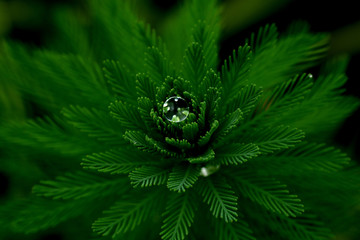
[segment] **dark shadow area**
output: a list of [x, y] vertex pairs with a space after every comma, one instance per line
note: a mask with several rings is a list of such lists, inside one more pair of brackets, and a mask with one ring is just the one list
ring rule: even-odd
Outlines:
[[2, 172], [0, 172], [0, 199], [6, 197], [7, 193], [8, 195], [9, 183], [9, 179], [7, 175]]
[[64, 240], [63, 236], [61, 234], [57, 234], [56, 233], [52, 234], [49, 234], [45, 235], [38, 239], [41, 240]]

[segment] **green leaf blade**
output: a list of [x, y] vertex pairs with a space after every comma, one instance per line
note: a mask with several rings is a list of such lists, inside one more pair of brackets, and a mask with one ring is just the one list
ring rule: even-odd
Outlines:
[[210, 205], [210, 210], [217, 219], [218, 217], [222, 218], [227, 222], [231, 222], [236, 221], [238, 216], [237, 211], [237, 201], [238, 197], [235, 194], [230, 185], [227, 184], [223, 179], [219, 178], [212, 179], [211, 177], [207, 177], [202, 180], [199, 186], [199, 191], [203, 198], [203, 201]]
[[135, 196], [136, 200], [134, 202], [134, 196], [126, 198], [117, 202], [110, 209], [103, 212], [104, 216], [98, 219], [93, 223], [92, 227], [94, 231], [101, 235], [105, 236], [112, 235], [113, 238], [116, 238], [119, 234], [127, 232], [133, 230], [144, 221], [149, 218], [154, 211], [158, 207], [159, 201], [156, 200], [159, 196], [159, 192], [155, 191], [145, 196]]
[[182, 165], [177, 165], [179, 166], [175, 166], [169, 176], [168, 183], [167, 181], [167, 186], [170, 190], [180, 192], [185, 192], [186, 189], [192, 187], [195, 182], [196, 182], [199, 176], [200, 171], [199, 168], [193, 165], [184, 166]]
[[287, 126], [280, 126], [276, 127], [272, 127], [261, 129], [257, 129], [251, 132], [251, 135], [244, 134], [241, 139], [248, 139], [246, 140], [255, 143], [259, 148], [261, 153], [264, 154], [268, 153], [272, 153], [281, 149], [286, 149], [294, 146], [298, 143], [305, 137], [305, 133], [300, 130], [295, 128], [291, 128]]
[[213, 221], [214, 232], [215, 232], [217, 239], [222, 239], [237, 240], [241, 239], [242, 240], [255, 240], [257, 239], [253, 236], [253, 232], [250, 228], [248, 224], [244, 219], [240, 218], [236, 222], [228, 223], [221, 221]]
[[287, 186], [274, 179], [269, 177], [259, 176], [252, 172], [241, 171], [241, 174], [232, 174], [231, 178], [235, 180], [237, 188], [243, 195], [249, 198], [253, 201], [263, 206], [270, 211], [285, 215], [286, 216], [296, 217], [304, 212], [304, 205], [300, 203], [301, 201], [297, 196], [289, 193]]
[[138, 151], [134, 151], [134, 149], [121, 148], [115, 149], [104, 152], [99, 153], [95, 153], [91, 155], [87, 155], [82, 161], [81, 165], [86, 169], [90, 169], [95, 170], [106, 173], [115, 174], [121, 174], [128, 173], [141, 166], [146, 165], [155, 165], [157, 164], [150, 160], [152, 156], [143, 153]]
[[54, 199], [65, 199], [63, 200], [73, 199], [88, 198], [100, 195], [104, 196], [107, 195], [112, 194], [114, 190], [120, 186], [126, 186], [126, 179], [124, 182], [124, 178], [113, 179], [109, 179], [103, 178], [90, 174], [83, 172], [77, 172], [75, 173], [68, 173], [63, 176], [57, 177], [55, 181], [51, 180], [41, 181], [40, 184], [34, 186], [33, 191], [36, 195], [41, 196], [50, 197]]
[[134, 106], [120, 101], [116, 101], [112, 103], [109, 105], [110, 114], [114, 119], [118, 120], [121, 125], [126, 129], [131, 130], [136, 130], [141, 129], [145, 130], [144, 123], [138, 110], [135, 106]]
[[334, 237], [330, 229], [326, 227], [324, 223], [319, 220], [315, 215], [310, 213], [307, 213], [301, 216], [295, 218], [291, 218], [282, 216], [274, 217], [276, 216], [269, 216], [265, 218], [272, 223], [268, 225], [276, 231], [283, 237], [287, 239], [301, 240], [306, 239], [311, 239], [322, 240], [331, 239]]
[[148, 166], [143, 166], [141, 167], [136, 169], [129, 174], [129, 177], [133, 186], [136, 187], [140, 186], [141, 187], [147, 187], [166, 184], [168, 177], [168, 169], [163, 169], [158, 167]]
[[158, 85], [162, 84], [162, 83], [167, 76], [173, 76], [174, 74], [174, 70], [173, 70], [168, 58], [157, 48], [153, 46], [148, 48], [146, 53], [145, 56], [145, 66], [150, 79], [157, 83]]
[[230, 59], [224, 62], [224, 64], [222, 67], [221, 78], [223, 83], [224, 89], [224, 95], [230, 97], [226, 99], [227, 103], [231, 98], [235, 97], [240, 90], [247, 84], [248, 80], [248, 76], [251, 66], [252, 53], [250, 46], [246, 45], [244, 47], [239, 47], [237, 51], [233, 50], [233, 56], [228, 58]]
[[160, 234], [162, 239], [167, 240], [183, 240], [189, 233], [189, 229], [194, 221], [195, 213], [197, 207], [196, 202], [193, 201], [193, 195], [191, 191], [186, 191], [185, 193], [173, 195], [173, 198], [169, 199], [166, 207], [166, 210], [163, 215], [165, 218], [162, 225]]
[[254, 57], [252, 69], [256, 69], [256, 71], [250, 71], [249, 76], [249, 82], [264, 87], [269, 87], [282, 82], [297, 73], [301, 72], [317, 63], [320, 59], [324, 57], [328, 47], [328, 36], [321, 34], [314, 35], [304, 31], [294, 34], [290, 34], [279, 39], [276, 43], [257, 52]]
[[260, 153], [259, 148], [257, 145], [253, 144], [233, 144], [231, 145], [224, 146], [220, 148], [219, 147], [219, 151], [216, 151], [216, 161], [217, 161], [222, 164], [227, 165], [236, 165], [241, 164], [245, 162], [254, 157], [257, 157]]
[[197, 90], [198, 86], [201, 82], [206, 73], [206, 66], [205, 59], [202, 47], [199, 43], [193, 42], [188, 48], [185, 53], [183, 66], [182, 68], [182, 72], [184, 79], [189, 81], [194, 89], [195, 90]]
[[122, 129], [118, 127], [118, 126], [114, 120], [108, 118], [108, 113], [94, 108], [90, 109], [85, 107], [77, 106], [68, 106], [70, 107], [62, 109], [62, 113], [69, 123], [80, 130], [80, 131], [85, 133], [89, 136], [94, 138], [109, 145], [115, 145], [124, 144], [122, 136]]
[[350, 158], [346, 154], [335, 148], [326, 146], [325, 144], [320, 144], [308, 142], [302, 142], [293, 148], [284, 150], [272, 155], [267, 155], [261, 156], [253, 162], [256, 165], [263, 165], [274, 174], [285, 175], [302, 175], [307, 173], [320, 172], [332, 173], [340, 171], [346, 167], [350, 163]]
[[120, 97], [122, 101], [130, 102], [132, 104], [136, 103], [136, 97], [131, 93], [135, 90], [134, 81], [134, 76], [131, 74], [129, 69], [118, 61], [110, 60], [105, 60], [103, 63], [103, 69], [104, 75], [113, 93]]

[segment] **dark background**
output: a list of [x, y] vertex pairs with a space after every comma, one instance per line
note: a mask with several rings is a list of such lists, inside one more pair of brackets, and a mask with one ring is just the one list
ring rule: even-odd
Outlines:
[[[239, 27], [225, 33], [221, 42], [220, 55], [221, 59], [225, 59], [236, 48], [243, 43], [245, 38], [249, 37], [252, 32], [257, 32], [258, 28], [268, 23], [276, 23], [280, 32], [284, 32], [291, 22], [298, 20], [304, 20], [308, 22], [313, 32], [331, 32], [332, 40], [329, 57], [340, 54], [349, 54], [351, 58], [347, 72], [349, 79], [346, 85], [346, 94], [350, 94], [360, 98], [360, 92], [358, 87], [360, 79], [360, 30], [360, 16], [356, 1], [347, 0], [337, 1], [282, 0], [280, 5], [275, 7], [268, 13], [254, 11], [254, 15], [258, 14], [255, 19]], [[29, 45], [41, 47], [50, 39], [56, 36], [56, 32], [52, 14], [57, 8], [73, 8], [86, 12], [86, 1], [78, 0], [73, 1], [69, 0], [32, 0], [22, 1], [16, 0], [0, 1], [0, 38], [7, 38], [23, 42]], [[335, 137], [335, 142], [355, 160], [360, 161], [360, 143], [359, 134], [360, 110], [358, 110], [342, 124]], [[159, 25], [168, 16], [174, 11], [181, 0], [166, 1], [154, 0], [140, 0], [144, 9], [145, 17], [155, 26]], [[2, 186], [0, 190], [0, 199], [6, 197], [9, 183], [7, 176], [0, 172], [0, 182]], [[40, 110], [34, 104], [25, 104], [33, 116], [41, 115]], [[62, 240], [61, 234], [45, 234], [41, 239], [47, 239]], [[231, 5], [232, 0], [220, 1], [225, 5]], [[247, 9], [239, 9], [239, 15]]]

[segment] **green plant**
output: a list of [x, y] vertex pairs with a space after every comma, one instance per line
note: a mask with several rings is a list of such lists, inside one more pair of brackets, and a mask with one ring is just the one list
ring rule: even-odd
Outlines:
[[[344, 74], [345, 62], [329, 63], [316, 78], [302, 72], [317, 63], [326, 54], [328, 38], [325, 34], [310, 34], [306, 26], [296, 25], [279, 38], [275, 25], [267, 25], [254, 35], [229, 58], [218, 72], [219, 15], [216, 1], [187, 1], [175, 22], [164, 34], [166, 44], [147, 26], [136, 19], [125, 2], [91, 0], [90, 5], [94, 14], [91, 26], [86, 30], [70, 19], [59, 15], [63, 34], [54, 50], [28, 50], [14, 42], [3, 43], [0, 71], [1, 77], [12, 81], [46, 113], [46, 117], [2, 124], [0, 132], [5, 162], [24, 156], [37, 162], [39, 174], [33, 178], [48, 178], [33, 187], [33, 195], [24, 199], [10, 201], [1, 208], [3, 230], [30, 234], [48, 228], [75, 217], [94, 219], [92, 230], [102, 236], [111, 236], [116, 239], [158, 239], [160, 234], [162, 239], [330, 239], [333, 231], [341, 229], [340, 223], [350, 224], [351, 218], [343, 215], [358, 200], [358, 168], [345, 169], [350, 159], [337, 149], [316, 142], [325, 142], [341, 121], [358, 107], [358, 100], [341, 94], [346, 78]], [[169, 99], [175, 106], [182, 103], [181, 109], [172, 109], [164, 103]], [[167, 111], [173, 111], [174, 117], [167, 117]]]

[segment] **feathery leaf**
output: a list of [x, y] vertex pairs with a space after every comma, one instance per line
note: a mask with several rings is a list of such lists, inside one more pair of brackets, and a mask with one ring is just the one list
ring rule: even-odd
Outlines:
[[241, 164], [254, 157], [255, 157], [260, 154], [259, 148], [257, 145], [253, 144], [232, 144], [230, 145], [224, 146], [220, 148], [216, 152], [216, 160], [214, 161], [227, 165], [236, 165]]
[[242, 112], [244, 116], [248, 115], [255, 107], [257, 102], [260, 97], [262, 93], [262, 91], [253, 84], [249, 85], [247, 85], [240, 90], [235, 96], [236, 97], [230, 97], [226, 99], [230, 99], [227, 104], [226, 107], [226, 111], [227, 113], [232, 112], [239, 108]]
[[313, 79], [311, 75], [303, 74], [301, 76], [297, 75], [292, 79], [276, 86], [275, 89], [267, 94], [265, 93], [262, 100], [259, 101], [263, 102], [261, 108], [257, 110], [260, 111], [259, 117], [266, 118], [266, 122], [272, 123], [269, 119], [270, 114], [273, 118], [285, 113], [302, 102], [307, 94], [309, 93], [311, 88], [313, 85]]
[[315, 215], [311, 214], [304, 214], [303, 216], [292, 218], [280, 216], [276, 217], [277, 216], [268, 216], [269, 222], [270, 222], [269, 226], [279, 233], [283, 237], [286, 239], [302, 240], [306, 239], [307, 240], [321, 240], [332, 239], [333, 235], [329, 229], [325, 227], [323, 223], [317, 219]]
[[144, 165], [154, 165], [158, 164], [150, 160], [152, 156], [142, 152], [130, 150], [126, 148], [118, 148], [120, 149], [115, 149], [108, 151], [100, 153], [95, 153], [91, 155], [88, 155], [83, 159], [81, 164], [84, 168], [96, 170], [100, 172], [104, 172], [113, 174], [117, 174], [128, 173], [132, 171], [136, 168], [140, 167]]
[[248, 80], [248, 76], [251, 65], [252, 54], [251, 49], [248, 45], [238, 48], [238, 51], [233, 50], [233, 57], [230, 56], [228, 61], [225, 60], [224, 64], [222, 67], [221, 77], [224, 88], [224, 96], [230, 96], [225, 100], [227, 104], [246, 84]]
[[87, 206], [97, 206], [97, 200], [85, 198], [77, 200], [62, 201], [58, 200], [53, 200], [34, 197], [31, 197], [25, 200], [19, 200], [11, 202], [1, 207], [0, 211], [0, 215], [2, 215], [3, 211], [7, 209], [6, 215], [7, 221], [5, 225], [9, 224], [7, 229], [20, 233], [33, 233], [56, 226], [60, 223], [90, 211], [93, 211]]
[[215, 234], [217, 239], [240, 240], [256, 240], [254, 236], [253, 237], [253, 232], [250, 228], [246, 221], [241, 218], [240, 218], [235, 222], [231, 223], [227, 223], [222, 221], [213, 221], [213, 225]]
[[204, 134], [206, 135], [201, 136], [198, 142], [199, 147], [200, 146], [204, 146], [208, 143], [209, 143], [214, 133], [219, 126], [219, 122], [216, 120], [211, 124], [210, 128], [211, 129]]
[[124, 140], [122, 136], [122, 130], [118, 128], [118, 126], [115, 121], [108, 117], [108, 112], [100, 111], [96, 109], [89, 109], [85, 107], [77, 106], [68, 106], [70, 107], [62, 109], [62, 113], [69, 123], [83, 132], [88, 134], [88, 136], [93, 137], [104, 143], [111, 145], [115, 145], [119, 146], [124, 144]]
[[120, 233], [124, 233], [133, 230], [144, 221], [150, 217], [159, 206], [160, 201], [157, 200], [161, 196], [158, 191], [154, 191], [145, 195], [145, 194], [138, 196], [128, 196], [114, 204], [110, 209], [103, 212], [104, 216], [98, 219], [94, 222], [92, 227], [94, 231], [101, 235], [106, 236], [112, 234], [113, 238], [116, 238]]
[[217, 219], [218, 217], [222, 218], [227, 222], [232, 222], [237, 220], [237, 201], [238, 197], [235, 194], [230, 185], [226, 183], [223, 179], [219, 177], [215, 178], [207, 177], [198, 182], [201, 184], [196, 185], [202, 196], [204, 201], [210, 206], [210, 210]]
[[192, 200], [194, 199], [194, 194], [190, 190], [180, 194], [175, 194], [169, 199], [167, 203], [166, 210], [163, 215], [165, 218], [162, 225], [160, 234], [162, 239], [167, 240], [183, 240], [187, 236], [189, 232], [188, 228], [192, 225], [197, 207], [196, 202]]
[[132, 93], [135, 87], [133, 83], [133, 79], [134, 77], [126, 66], [117, 61], [111, 60], [105, 60], [103, 63], [104, 67], [103, 68], [104, 75], [113, 92], [118, 96], [124, 101], [129, 102], [133, 104], [136, 103], [136, 98]]
[[[61, 154], [67, 156], [79, 156], [95, 150], [101, 151], [104, 148], [94, 141], [89, 140], [87, 136], [77, 134], [66, 128], [70, 128], [64, 124], [60, 127], [55, 121], [47, 117], [48, 118], [42, 119], [29, 120], [24, 123], [10, 123], [3, 125], [0, 131], [0, 138], [7, 143], [18, 146], [29, 147], [41, 151]], [[19, 132], [23, 133], [20, 135], [17, 133]]]
[[274, 174], [297, 175], [301, 175], [307, 172], [310, 174], [315, 171], [332, 172], [338, 171], [344, 168], [349, 163], [350, 159], [346, 154], [333, 147], [329, 147], [324, 144], [311, 143], [307, 142], [302, 142], [293, 148], [284, 150], [272, 155], [267, 155], [261, 156], [252, 163], [266, 168]]
[[153, 101], [156, 99], [156, 86], [155, 84], [156, 80], [153, 80], [149, 78], [150, 77], [144, 74], [137, 74], [136, 79], [136, 91], [139, 98], [144, 97], [145, 97]]
[[224, 120], [219, 124], [219, 128], [215, 131], [214, 136], [215, 141], [220, 142], [230, 131], [236, 127], [243, 118], [243, 114], [241, 110], [238, 107], [238, 109], [224, 117]]
[[54, 199], [73, 199], [88, 198], [94, 196], [104, 196], [109, 195], [114, 193], [116, 188], [123, 188], [127, 186], [127, 182], [125, 178], [110, 179], [104, 178], [91, 174], [79, 171], [74, 173], [67, 173], [63, 176], [56, 177], [56, 180], [47, 180], [41, 181], [39, 185], [35, 185], [32, 192], [39, 196], [51, 197]]
[[199, 127], [197, 123], [195, 122], [193, 122], [186, 125], [182, 128], [183, 134], [184, 139], [186, 139], [191, 142], [193, 142], [196, 138], [199, 131]]
[[167, 187], [171, 190], [179, 192], [185, 192], [186, 189], [192, 187], [193, 185], [197, 180], [199, 176], [200, 171], [198, 167], [191, 164], [192, 165], [178, 165], [173, 168], [171, 173], [170, 173], [167, 184]]
[[195, 157], [190, 157], [185, 159], [191, 163], [203, 163], [208, 162], [214, 159], [215, 157], [215, 152], [210, 148], [205, 152]]
[[297, 73], [298, 73], [315, 64], [324, 56], [327, 50], [328, 36], [321, 34], [315, 35], [305, 32], [301, 32], [296, 34], [292, 34], [281, 38], [274, 44], [256, 53], [253, 60], [252, 69], [256, 69], [256, 71], [250, 71], [249, 76], [249, 82], [264, 87], [268, 87], [282, 82]]
[[263, 27], [260, 27], [256, 36], [255, 35], [254, 33], [251, 34], [250, 45], [255, 53], [258, 54], [259, 51], [263, 51], [265, 49], [269, 47], [271, 47], [276, 43], [278, 39], [278, 35], [277, 28], [275, 24], [271, 24], [271, 25], [268, 24]]
[[131, 184], [135, 187], [141, 186], [142, 187], [146, 187], [166, 184], [169, 174], [169, 170], [167, 169], [163, 169], [158, 167], [150, 166], [143, 166], [141, 167], [136, 169], [129, 174], [130, 180], [131, 180]]
[[304, 212], [304, 206], [300, 203], [301, 201], [297, 196], [289, 193], [289, 190], [287, 190], [287, 186], [272, 178], [258, 175], [254, 172], [244, 170], [240, 173], [232, 171], [230, 171], [229, 176], [234, 180], [234, 184], [239, 191], [245, 196], [249, 198], [253, 201], [263, 206], [267, 209], [277, 213], [283, 214], [286, 216], [290, 216], [294, 217]]
[[111, 103], [109, 107], [110, 111], [110, 115], [115, 119], [119, 121], [119, 122], [125, 129], [132, 130], [144, 129], [144, 124], [140, 115], [136, 107], [133, 106], [119, 101], [114, 101], [116, 102]]
[[197, 90], [198, 86], [203, 78], [206, 72], [206, 68], [205, 59], [202, 47], [199, 43], [193, 42], [188, 48], [184, 57], [184, 61], [182, 69], [182, 74], [185, 80], [187, 80], [191, 83], [194, 90]]
[[173, 70], [168, 58], [157, 48], [153, 46], [154, 47], [149, 47], [145, 55], [145, 70], [148, 75], [149, 75], [150, 79], [159, 84], [161, 84], [167, 76], [173, 76], [174, 74], [174, 70]]
[[126, 131], [123, 137], [140, 150], [145, 151], [151, 153], [153, 153], [157, 151], [152, 144], [149, 143], [146, 139], [147, 136], [142, 132], [138, 131]]
[[248, 141], [246, 142], [251, 142], [255, 144], [259, 147], [262, 154], [267, 153], [271, 153], [278, 150], [287, 148], [295, 146], [295, 144], [300, 142], [304, 137], [304, 132], [300, 130], [295, 128], [291, 128], [287, 126], [280, 126], [276, 127], [270, 127], [262, 129], [254, 129], [249, 135], [245, 132], [238, 141], [241, 142]]

